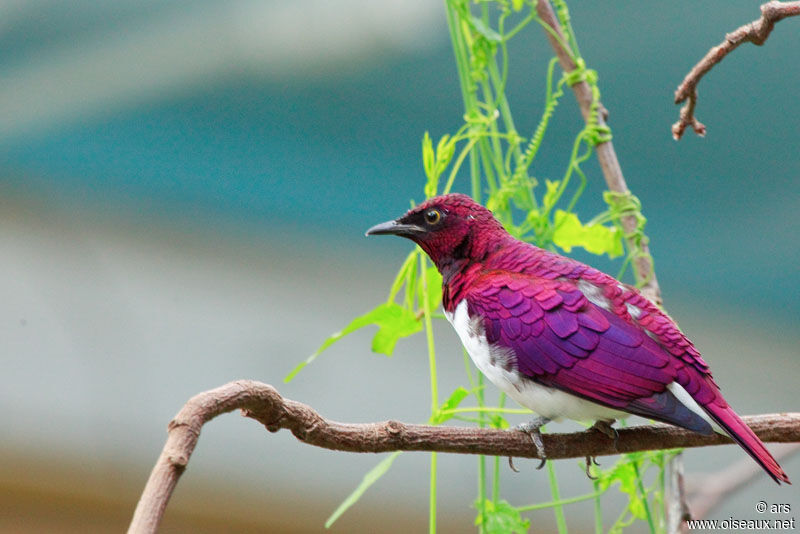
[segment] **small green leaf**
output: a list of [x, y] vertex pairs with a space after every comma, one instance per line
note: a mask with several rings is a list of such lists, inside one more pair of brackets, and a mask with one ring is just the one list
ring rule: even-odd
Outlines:
[[625, 480], [631, 480], [635, 479], [635, 473], [630, 462], [624, 459], [619, 459], [612, 467], [607, 469], [597, 470], [599, 479], [598, 480], [598, 487], [600, 491], [606, 491], [613, 483]]
[[422, 325], [413, 312], [395, 303], [386, 303], [373, 310], [370, 315], [368, 324], [377, 324], [379, 328], [372, 341], [372, 348], [373, 352], [391, 356], [395, 346], [399, 338], [408, 336], [422, 330]]
[[489, 41], [495, 43], [500, 43], [503, 39], [501, 35], [497, 32], [485, 24], [483, 20], [477, 17], [473, 16], [470, 21], [472, 26], [475, 30], [477, 32]]
[[379, 329], [372, 341], [372, 351], [390, 356], [398, 339], [413, 334], [422, 329], [422, 325], [413, 312], [393, 302], [388, 302], [381, 305], [361, 316], [354, 319], [342, 330], [333, 334], [323, 342], [320, 348], [299, 365], [283, 380], [287, 383], [295, 377], [297, 373], [310, 363], [334, 343], [347, 335], [359, 329], [372, 324], [378, 325]]
[[431, 138], [428, 132], [426, 131], [423, 137], [422, 144], [423, 168], [426, 175], [429, 179], [429, 184], [434, 175], [435, 157]]
[[446, 169], [455, 153], [456, 140], [452, 138], [448, 135], [444, 135], [437, 144], [436, 155], [436, 169], [437, 177]]
[[425, 186], [424, 191], [427, 199], [436, 195], [438, 190], [438, 182], [441, 175], [446, 169], [453, 157], [455, 150], [456, 140], [448, 135], [444, 135], [439, 141], [434, 154], [432, 142], [428, 133], [426, 132], [423, 142], [423, 163], [426, 175], [428, 179]]
[[647, 515], [645, 509], [645, 504], [637, 488], [637, 477], [635, 468], [633, 462], [635, 459], [631, 457], [628, 454], [609, 469], [605, 470], [598, 469], [595, 473], [598, 475], [598, 489], [603, 492], [610, 486], [615, 483], [619, 483], [619, 490], [628, 496], [628, 500], [627, 511], [635, 518], [646, 520]]
[[462, 387], [458, 387], [430, 418], [429, 423], [433, 425], [438, 425], [452, 418], [456, 414], [450, 414], [442, 413], [450, 410], [454, 410], [465, 398], [469, 396], [470, 392]]
[[354, 504], [356, 503], [369, 487], [379, 480], [389, 469], [396, 458], [400, 455], [402, 451], [396, 451], [384, 459], [367, 473], [366, 473], [358, 487], [343, 501], [325, 522], [325, 528], [330, 528], [337, 519]]
[[554, 220], [554, 227], [553, 242], [566, 252], [570, 252], [573, 246], [580, 246], [592, 253], [599, 255], [606, 253], [612, 258], [619, 256], [623, 253], [622, 236], [621, 232], [618, 228], [605, 226], [600, 224], [582, 225], [576, 214], [566, 212], [562, 210], [556, 210]]
[[[475, 521], [475, 525], [483, 525], [483, 531], [489, 534], [526, 534], [530, 525], [530, 520], [522, 518], [520, 512], [506, 501], [502, 499], [496, 503], [489, 499], [485, 499], [483, 505], [483, 514], [479, 513]], [[476, 501], [475, 505], [480, 511], [480, 502]]]
[[498, 414], [492, 414], [489, 419], [492, 428], [501, 429], [508, 429], [510, 426], [507, 420], [502, 416]]
[[524, 0], [512, 0], [512, 8], [516, 11], [520, 11], [522, 8], [524, 4]]

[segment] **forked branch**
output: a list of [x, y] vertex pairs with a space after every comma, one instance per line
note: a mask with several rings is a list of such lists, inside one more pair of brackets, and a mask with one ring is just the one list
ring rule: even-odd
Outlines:
[[[151, 533], [156, 531], [178, 479], [186, 468], [204, 424], [219, 415], [238, 409], [247, 417], [257, 420], [272, 432], [288, 428], [301, 442], [333, 450], [355, 452], [428, 451], [537, 458], [536, 450], [527, 434], [514, 431], [474, 428], [406, 424], [396, 421], [360, 424], [339, 423], [325, 419], [310, 406], [282, 397], [274, 387], [257, 381], [239, 380], [199, 394], [189, 400], [168, 426], [168, 439], [144, 489], [129, 528], [129, 533]], [[652, 425], [619, 429], [619, 438], [616, 443], [600, 432], [589, 431], [566, 434], [547, 434], [542, 437], [550, 459], [580, 458], [646, 450], [682, 447], [695, 447], [731, 443], [730, 439], [721, 435], [705, 436], [668, 425]], [[785, 442], [800, 441], [800, 413], [745, 416], [747, 423], [762, 440]]]
[[774, 28], [775, 23], [787, 17], [800, 15], [800, 1], [785, 2], [771, 1], [761, 6], [761, 18], [744, 25], [732, 32], [727, 34], [724, 41], [719, 45], [712, 48], [691, 70], [686, 76], [675, 92], [675, 104], [687, 101], [680, 111], [680, 118], [672, 127], [672, 133], [675, 140], [679, 140], [688, 126], [692, 127], [696, 134], [704, 136], [706, 132], [705, 126], [695, 117], [694, 112], [697, 100], [697, 86], [702, 77], [725, 57], [742, 43], [749, 42], [759, 46], [764, 43]]

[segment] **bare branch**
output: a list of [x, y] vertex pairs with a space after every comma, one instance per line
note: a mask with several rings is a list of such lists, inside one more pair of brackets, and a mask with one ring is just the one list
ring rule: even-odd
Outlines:
[[[747, 458], [742, 458], [726, 468], [716, 473], [689, 475], [686, 480], [687, 492], [691, 503], [692, 518], [703, 518], [724, 499], [750, 483], [752, 479], [759, 475], [762, 471], [759, 465]], [[772, 451], [774, 457], [778, 461], [800, 452], [800, 443], [783, 443], [775, 446]]]
[[[536, 6], [537, 15], [551, 28], [552, 32], [545, 32], [563, 70], [568, 73], [574, 71], [577, 67], [572, 58], [572, 52], [566, 48], [567, 43], [549, 0], [538, 0]], [[612, 141], [608, 140], [595, 145], [595, 149], [608, 189], [619, 193], [629, 193]], [[653, 268], [648, 245], [642, 242], [641, 247], [643, 254], [634, 259], [634, 267], [638, 280], [648, 280], [640, 290], [657, 305], [662, 305], [660, 290]], [[571, 85], [585, 121], [589, 121], [592, 116], [593, 94], [590, 86], [585, 80]], [[626, 233], [631, 233], [636, 230], [638, 222], [634, 215], [622, 216], [620, 221]], [[603, 111], [598, 113], [597, 121], [599, 126], [605, 126], [608, 111], [597, 101], [597, 109]]]
[[[129, 533], [151, 533], [156, 531], [172, 493], [196, 446], [203, 424], [221, 414], [241, 408], [244, 415], [260, 422], [271, 432], [288, 428], [299, 440], [308, 444], [333, 450], [354, 452], [429, 451], [537, 458], [536, 450], [526, 433], [503, 430], [406, 424], [396, 421], [360, 424], [344, 424], [325, 419], [310, 406], [284, 398], [270, 385], [248, 380], [239, 380], [199, 394], [188, 401], [168, 426], [168, 439], [142, 494], [129, 528]], [[599, 432], [590, 431], [565, 434], [546, 434], [542, 436], [549, 459], [580, 458], [646, 450], [682, 447], [695, 447], [731, 443], [730, 439], [722, 435], [705, 436], [667, 425], [660, 425], [620, 428], [617, 444]], [[751, 416], [743, 418], [763, 441], [800, 441], [800, 413]]]
[[759, 46], [765, 42], [773, 29], [776, 22], [788, 17], [800, 15], [800, 1], [787, 2], [771, 1], [761, 6], [761, 18], [744, 25], [732, 32], [727, 34], [724, 41], [719, 45], [710, 49], [708, 53], [696, 64], [686, 76], [675, 92], [675, 104], [687, 101], [680, 111], [680, 120], [672, 126], [673, 139], [679, 140], [683, 134], [687, 126], [691, 126], [698, 135], [703, 136], [706, 132], [705, 126], [696, 119], [694, 114], [697, 98], [697, 85], [702, 77], [725, 57], [742, 43], [749, 42]]

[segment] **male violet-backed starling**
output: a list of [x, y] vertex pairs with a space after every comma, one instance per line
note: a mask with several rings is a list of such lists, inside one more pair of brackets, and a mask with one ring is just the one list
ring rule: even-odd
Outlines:
[[778, 483], [790, 480], [760, 440], [726, 402], [700, 354], [669, 317], [634, 288], [584, 264], [511, 237], [488, 210], [461, 193], [434, 197], [397, 219], [369, 228], [366, 235], [391, 234], [411, 239], [425, 251], [443, 276], [443, 307], [447, 317], [476, 366], [493, 383], [521, 405], [534, 411], [539, 417], [521, 428], [530, 434], [543, 457], [538, 427], [549, 421], [565, 418], [581, 421], [596, 421], [601, 429], [631, 413], [705, 434], [719, 432], [729, 435]]

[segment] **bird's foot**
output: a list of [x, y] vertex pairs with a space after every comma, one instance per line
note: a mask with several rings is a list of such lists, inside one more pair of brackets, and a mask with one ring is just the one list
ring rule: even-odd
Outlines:
[[519, 431], [524, 432], [530, 436], [536, 448], [539, 458], [542, 460], [536, 469], [541, 469], [545, 464], [547, 459], [541, 434], [540, 428], [544, 425], [551, 421], [549, 418], [539, 416], [528, 422], [518, 425], [515, 429]]
[[601, 420], [597, 420], [594, 424], [589, 430], [596, 430], [602, 433], [610, 438], [614, 440], [614, 448], [617, 449], [619, 438], [619, 433], [612, 425], [614, 422], [614, 420], [609, 421]]
[[588, 478], [592, 480], [597, 480], [598, 478], [591, 475], [590, 469], [592, 465], [599, 465], [595, 457], [590, 456], [586, 456], [585, 461], [586, 462], [585, 471]]

